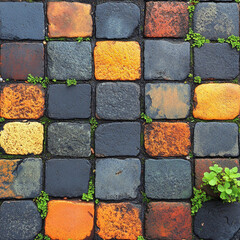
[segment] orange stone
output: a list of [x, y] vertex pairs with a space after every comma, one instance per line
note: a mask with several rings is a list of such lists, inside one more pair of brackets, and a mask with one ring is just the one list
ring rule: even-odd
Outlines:
[[238, 84], [228, 83], [211, 83], [207, 84], [202, 84], [196, 87], [194, 94], [194, 102], [193, 117], [208, 120], [224, 120], [233, 119], [239, 115], [240, 109], [240, 87]]
[[159, 156], [167, 157], [176, 156], [187, 156], [189, 152], [191, 146], [190, 137], [190, 128], [188, 124], [179, 122], [175, 123], [163, 122], [153, 122], [153, 123], [145, 125], [144, 132], [144, 143], [146, 151], [149, 155], [154, 157]]
[[97, 42], [94, 52], [95, 76], [97, 80], [133, 80], [140, 79], [141, 75], [141, 51], [140, 46], [138, 42], [131, 41], [127, 42], [115, 41], [103, 41], [101, 42]]
[[134, 204], [128, 203], [100, 203], [97, 207], [97, 226], [99, 230], [97, 233], [102, 239], [127, 239], [132, 240], [132, 239], [136, 240], [138, 236], [142, 236], [142, 224], [140, 218], [140, 207]]
[[67, 200], [53, 200], [48, 203], [48, 213], [45, 222], [45, 234], [49, 236], [51, 239], [66, 240], [70, 239], [74, 240], [78, 240], [82, 239], [87, 240], [93, 239], [94, 233], [94, 203], [88, 203], [80, 201], [74, 200], [75, 201]]
[[93, 24], [91, 14], [91, 4], [87, 4], [75, 2], [48, 2], [47, 12], [48, 22], [49, 37], [53, 38], [56, 37], [87, 37], [92, 36], [92, 26]]
[[19, 83], [20, 84], [11, 84], [4, 86], [0, 94], [0, 116], [7, 119], [37, 119], [44, 115], [45, 94], [43, 89], [40, 85], [36, 85]]

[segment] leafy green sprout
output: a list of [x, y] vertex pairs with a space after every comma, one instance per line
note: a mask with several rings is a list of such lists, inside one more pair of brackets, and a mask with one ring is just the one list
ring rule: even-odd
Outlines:
[[193, 78], [193, 74], [191, 73], [189, 73], [188, 77], [191, 78]]
[[152, 119], [144, 113], [141, 113], [141, 118], [145, 120], [146, 123], [152, 123]]
[[141, 191], [141, 193], [143, 197], [143, 202], [149, 203], [150, 201], [150, 200], [147, 196], [147, 194]]
[[77, 81], [74, 79], [67, 79], [66, 83], [68, 87], [69, 86], [75, 85], [73, 86], [77, 85]]
[[4, 122], [5, 120], [5, 118], [1, 117], [0, 120], [0, 122]]
[[91, 126], [91, 132], [93, 133], [96, 129], [98, 125], [98, 123], [96, 119], [97, 118], [92, 117], [89, 121], [89, 122]]
[[42, 234], [43, 233], [39, 233], [34, 239], [35, 240], [51, 240], [50, 237], [47, 236]]
[[200, 84], [202, 80], [200, 76], [195, 76], [193, 82], [194, 80], [194, 83]]
[[[222, 38], [218, 38], [218, 42], [221, 43], [228, 43], [230, 44], [232, 48], [236, 48], [237, 51], [240, 51], [240, 37], [238, 36], [232, 35], [230, 36], [226, 39]], [[240, 3], [240, 0], [239, 1]]]
[[88, 193], [86, 194], [87, 193], [83, 193], [82, 198], [82, 200], [87, 201], [87, 202], [93, 200], [94, 198], [94, 194], [95, 190], [93, 181], [93, 177], [91, 177], [89, 183]]
[[206, 43], [210, 43], [210, 40], [206, 39], [205, 37], [198, 33], [195, 33], [192, 28], [189, 28], [189, 31], [187, 35], [186, 36], [185, 41], [192, 41], [191, 47], [196, 47], [200, 48], [202, 46]]
[[99, 199], [95, 199], [95, 204], [98, 204], [99, 203]]
[[145, 240], [143, 236], [138, 236], [137, 240]]
[[190, 5], [188, 7], [189, 16], [190, 20], [192, 20], [194, 11], [195, 11], [195, 7], [199, 2], [199, 0], [191, 0], [189, 1]]
[[42, 219], [45, 219], [47, 215], [48, 209], [48, 205], [49, 197], [47, 193], [43, 191], [41, 191], [40, 195], [32, 201], [34, 201], [36, 203], [38, 211], [39, 211]]
[[45, 125], [46, 124], [50, 123], [52, 121], [50, 119], [44, 116], [44, 118], [43, 116], [40, 120], [41, 124]]
[[86, 38], [80, 37], [79, 37], [76, 39], [78, 43], [80, 43], [84, 41], [88, 41], [92, 40], [88, 37]]
[[46, 76], [45, 78], [40, 77], [36, 77], [35, 75], [35, 77], [30, 74], [29, 73], [27, 80], [27, 82], [31, 83], [35, 85], [37, 84], [41, 84], [43, 88], [47, 88], [47, 85], [49, 84], [49, 80]]

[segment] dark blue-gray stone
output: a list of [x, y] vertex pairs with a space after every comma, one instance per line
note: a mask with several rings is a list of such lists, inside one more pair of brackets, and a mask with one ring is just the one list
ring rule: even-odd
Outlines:
[[145, 163], [145, 189], [146, 193], [149, 198], [158, 199], [187, 199], [191, 197], [192, 192], [191, 169], [191, 164], [187, 160], [177, 159], [148, 159]]
[[186, 42], [176, 41], [154, 40], [145, 40], [144, 59], [144, 78], [147, 80], [157, 79], [172, 80], [184, 80], [188, 76], [190, 69], [190, 43]]
[[200, 122], [201, 123], [196, 123], [194, 131], [194, 154], [199, 157], [204, 157], [208, 156], [213, 157], [228, 157], [230, 156], [235, 157], [239, 155], [238, 140], [238, 127], [236, 123], [210, 122], [206, 123]]
[[45, 35], [44, 18], [44, 12], [43, 3], [37, 2], [32, 3], [20, 2], [0, 2], [0, 39], [17, 40], [27, 39], [38, 40], [43, 40]]

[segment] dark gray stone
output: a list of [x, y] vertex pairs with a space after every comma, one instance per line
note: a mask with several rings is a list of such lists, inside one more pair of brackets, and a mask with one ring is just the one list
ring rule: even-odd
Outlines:
[[132, 199], [137, 197], [138, 189], [140, 185], [141, 168], [141, 164], [139, 159], [130, 158], [124, 159], [118, 159], [111, 158], [107, 159], [103, 159], [97, 160], [96, 165], [96, 179], [95, 184], [96, 190], [95, 194], [96, 198], [108, 200]]
[[120, 120], [132, 120], [137, 119], [140, 115], [140, 88], [138, 84], [132, 83], [102, 83], [97, 86], [96, 95], [96, 113], [98, 117], [103, 119]]
[[56, 155], [62, 156], [83, 157], [87, 157], [91, 155], [91, 149], [90, 145], [91, 139], [90, 128], [90, 124], [81, 123], [61, 122], [53, 123], [48, 127], [48, 150], [51, 154]]
[[108, 156], [135, 156], [139, 153], [140, 149], [140, 127], [141, 129], [140, 123], [134, 122], [123, 122], [119, 123], [110, 123], [99, 125], [96, 130], [95, 135], [95, 149], [96, 155], [101, 157]]
[[158, 79], [173, 80], [184, 80], [188, 75], [190, 71], [190, 43], [186, 42], [175, 41], [155, 40], [145, 40], [144, 59], [145, 64], [144, 69], [144, 76], [146, 80]]
[[0, 207], [0, 240], [28, 240], [32, 239], [41, 231], [42, 225], [42, 220], [35, 204], [30, 200], [26, 200], [22, 201], [4, 201]]
[[74, 42], [63, 42], [59, 41], [57, 42], [49, 42], [47, 46], [48, 58], [48, 76], [50, 79], [65, 80], [70, 79], [83, 80], [87, 80], [91, 79], [92, 73], [92, 61], [91, 42], [80, 42], [82, 43]]
[[202, 239], [221, 240], [229, 240], [233, 238], [233, 237], [240, 228], [240, 203], [233, 203], [229, 204], [227, 203], [223, 203], [219, 201], [210, 201], [204, 203], [202, 207], [197, 213], [195, 217], [194, 226], [194, 230], [195, 234]]
[[37, 2], [32, 3], [20, 2], [0, 2], [0, 39], [17, 40], [27, 39], [38, 40], [43, 40], [45, 35], [44, 18], [44, 12], [43, 3]]
[[194, 153], [196, 156], [203, 157], [209, 156], [214, 157], [218, 156], [221, 157], [226, 157], [230, 156], [235, 157], [239, 155], [238, 142], [238, 128], [237, 124], [233, 123], [211, 122], [206, 123], [200, 122], [201, 123], [196, 123], [194, 131]]
[[89, 118], [91, 114], [91, 84], [80, 84], [73, 86], [68, 87], [67, 85], [59, 84], [49, 85], [48, 92], [48, 115], [50, 118], [61, 119], [87, 118]]
[[140, 21], [140, 10], [138, 6], [132, 3], [122, 3], [109, 2], [97, 5], [96, 10], [96, 38], [105, 38], [109, 39], [120, 38], [126, 38], [130, 37], [138, 26]]
[[220, 44], [222, 43], [207, 43], [200, 48], [194, 48], [194, 71], [195, 75], [200, 76], [204, 79], [212, 78], [219, 79], [234, 79], [239, 73], [239, 53], [236, 49], [232, 49], [230, 45], [226, 43]]
[[148, 159], [145, 163], [145, 190], [148, 197], [155, 199], [186, 199], [191, 197], [192, 192], [191, 169], [191, 164], [187, 160], [177, 159], [160, 159], [156, 160], [152, 159]]

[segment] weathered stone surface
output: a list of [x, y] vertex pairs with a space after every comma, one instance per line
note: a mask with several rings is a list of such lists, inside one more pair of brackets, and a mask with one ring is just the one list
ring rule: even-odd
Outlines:
[[196, 156], [203, 157], [209, 156], [214, 157], [218, 156], [221, 157], [226, 157], [230, 156], [235, 157], [239, 155], [238, 142], [238, 128], [237, 124], [233, 123], [226, 123], [210, 122], [206, 123], [200, 122], [201, 123], [196, 123], [194, 131], [194, 153]]
[[[144, 78], [147, 80], [157, 79], [172, 80], [184, 80], [188, 76], [190, 69], [190, 43], [186, 42], [177, 42], [161, 40], [145, 40], [144, 59], [145, 63], [144, 68]], [[181, 61], [178, 60], [181, 59]]]
[[86, 157], [90, 156], [91, 152], [90, 147], [91, 138], [90, 129], [90, 125], [85, 123], [81, 124], [82, 123], [60, 122], [52, 123], [48, 128], [48, 150], [51, 154], [56, 155], [63, 156], [82, 157]]
[[239, 73], [239, 53], [236, 49], [232, 49], [228, 43], [206, 43], [200, 48], [194, 48], [194, 73], [204, 79], [234, 79]]
[[194, 31], [201, 34], [207, 38], [212, 40], [216, 40], [219, 38], [226, 38], [231, 35], [239, 36], [239, 12], [237, 3], [215, 3], [212, 2], [208, 3], [203, 3], [197, 4], [195, 9], [193, 21], [194, 25]]
[[13, 239], [32, 239], [41, 231], [42, 225], [42, 220], [35, 204], [30, 200], [26, 200], [22, 201], [7, 201], [3, 202], [0, 208], [0, 240]]
[[127, 202], [125, 203], [102, 203], [98, 204], [97, 209], [97, 222], [96, 222], [98, 229], [97, 234], [103, 239], [137, 239], [137, 237], [142, 235], [142, 224], [140, 218], [140, 213], [141, 209], [140, 205], [132, 204]]
[[48, 203], [48, 213], [45, 222], [45, 234], [49, 236], [52, 239], [84, 239], [88, 240], [93, 239], [94, 231], [94, 203], [88, 203], [75, 200], [53, 200]]
[[59, 197], [79, 197], [84, 193], [88, 193], [88, 186], [91, 166], [88, 160], [82, 159], [51, 159], [46, 162], [45, 186], [45, 190], [50, 196]]
[[[116, 159], [111, 158], [107, 159], [103, 159], [97, 160], [96, 165], [96, 169], [95, 194], [96, 198], [108, 200], [116, 200], [136, 198], [138, 191], [138, 187], [140, 186], [141, 164], [139, 159], [130, 158], [124, 159]], [[111, 179], [111, 181], [108, 180]]]
[[174, 119], [185, 118], [188, 116], [190, 108], [191, 89], [189, 84], [179, 83], [150, 83], [145, 85], [145, 110], [147, 115], [153, 119]]
[[240, 203], [232, 203], [230, 204], [217, 201], [211, 201], [209, 202], [205, 202], [202, 207], [197, 213], [195, 217], [194, 226], [194, 231], [196, 235], [201, 238], [207, 239], [218, 240], [230, 240], [240, 228]]
[[138, 84], [132, 83], [121, 83], [102, 83], [97, 86], [96, 91], [96, 114], [98, 118], [116, 120], [132, 120], [137, 119], [140, 115], [140, 88]]
[[123, 122], [119, 123], [112, 123], [102, 124], [97, 127], [95, 134], [95, 149], [96, 155], [100, 157], [109, 156], [135, 156], [139, 153], [140, 149], [140, 123], [134, 122]]
[[75, 86], [69, 87], [65, 85], [55, 84], [49, 86], [48, 91], [48, 115], [50, 118], [63, 119], [85, 118], [89, 118], [91, 114], [91, 84], [79, 84]]
[[71, 38], [76, 37], [87, 37], [92, 36], [92, 26], [93, 24], [91, 14], [91, 4], [87, 4], [76, 2], [48, 2], [47, 7], [47, 12], [49, 37], [67, 37]]
[[65, 80], [70, 79], [83, 80], [87, 80], [91, 79], [92, 73], [92, 59], [91, 46], [90, 42], [80, 42], [82, 43], [74, 42], [55, 42], [53, 41], [48, 43], [47, 47], [48, 57], [48, 76], [50, 79]]
[[140, 46], [138, 42], [130, 41], [126, 42], [118, 41], [103, 41], [101, 42], [97, 42], [94, 51], [95, 74], [96, 80], [133, 80], [140, 79], [141, 75], [141, 69], [140, 65], [141, 63], [141, 59], [140, 55], [141, 51]]

